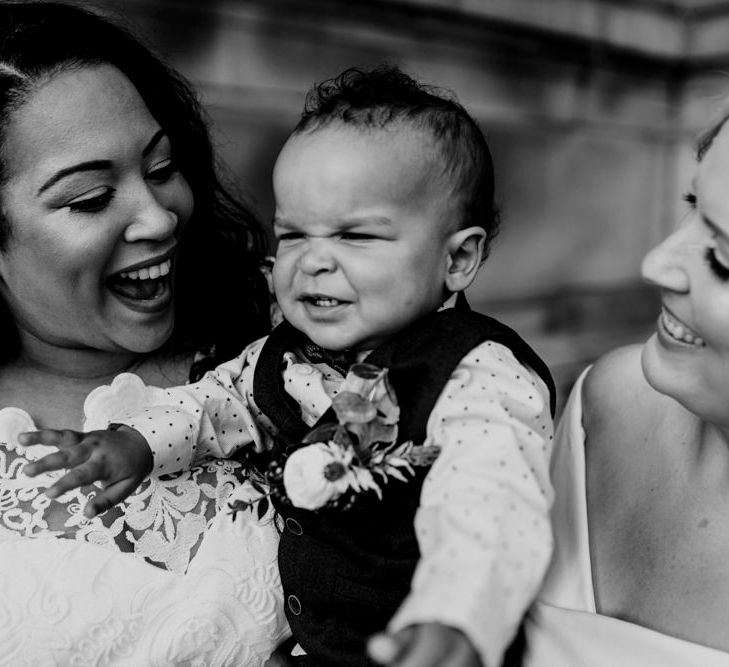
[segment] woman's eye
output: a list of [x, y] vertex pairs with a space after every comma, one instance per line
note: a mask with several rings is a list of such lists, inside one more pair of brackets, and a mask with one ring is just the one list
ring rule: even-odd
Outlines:
[[73, 212], [88, 213], [98, 212], [107, 207], [114, 197], [114, 190], [110, 189], [106, 189], [90, 197], [87, 196], [73, 200], [65, 206]]
[[708, 247], [705, 252], [705, 259], [710, 269], [718, 279], [725, 282], [729, 280], [729, 267], [724, 264], [717, 258], [715, 250], [713, 247]]
[[157, 163], [150, 168], [147, 173], [147, 178], [160, 182], [164, 182], [170, 179], [174, 173], [178, 171], [176, 164], [172, 160], [170, 157]]

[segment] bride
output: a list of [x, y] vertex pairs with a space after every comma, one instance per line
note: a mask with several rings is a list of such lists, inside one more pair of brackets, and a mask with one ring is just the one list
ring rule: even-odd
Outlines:
[[[50, 451], [45, 446], [19, 447], [17, 433], [53, 424], [76, 430], [97, 428], [115, 420], [111, 406], [121, 395], [128, 406], [146, 400], [131, 374], [112, 381], [119, 372], [132, 370], [148, 384], [166, 387], [197, 376], [207, 361], [200, 351], [213, 349], [224, 359], [267, 330], [267, 294], [254, 251], [261, 230], [252, 215], [225, 192], [215, 174], [210, 141], [195, 99], [184, 82], [130, 35], [104, 18], [70, 5], [37, 2], [0, 4], [0, 328], [4, 347], [0, 352], [0, 591], [0, 665], [260, 665], [287, 633], [276, 563], [277, 531], [270, 516], [230, 515], [227, 503], [249, 491], [234, 461], [214, 461], [182, 474], [145, 481], [122, 505], [90, 520], [82, 512], [92, 498], [111, 505], [118, 489], [88, 487], [51, 499], [43, 492], [54, 480], [53, 474], [28, 478], [22, 467]], [[232, 308], [247, 314], [247, 329], [238, 332], [225, 315]]]

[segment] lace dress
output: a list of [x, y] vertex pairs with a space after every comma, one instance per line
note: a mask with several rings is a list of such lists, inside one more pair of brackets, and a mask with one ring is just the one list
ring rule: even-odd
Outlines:
[[[90, 521], [81, 514], [96, 487], [73, 490], [52, 501], [42, 493], [62, 472], [28, 478], [22, 474], [23, 465], [55, 449], [40, 445], [24, 448], [16, 445], [17, 433], [35, 428], [29, 415], [16, 407], [0, 409], [0, 665], [150, 665], [261, 665], [287, 633], [276, 560], [278, 534], [270, 516], [258, 521], [248, 514], [229, 515], [227, 501], [251, 495], [247, 484], [241, 482], [239, 467], [234, 461], [215, 460], [186, 472], [145, 482], [125, 503]], [[145, 388], [136, 376], [125, 375], [108, 387], [101, 387], [90, 394], [85, 403], [86, 430], [102, 427], [116, 418], [111, 405], [142, 405], [159, 389]]]

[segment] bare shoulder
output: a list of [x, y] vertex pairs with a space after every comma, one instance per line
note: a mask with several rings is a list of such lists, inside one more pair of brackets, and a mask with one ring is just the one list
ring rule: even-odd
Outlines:
[[635, 412], [642, 412], [650, 406], [656, 392], [647, 383], [642, 372], [641, 361], [641, 345], [633, 345], [616, 349], [597, 360], [586, 376], [582, 389], [583, 409], [585, 416], [591, 419], [597, 419], [625, 417]]
[[617, 349], [598, 360], [587, 375], [583, 387], [583, 410], [582, 417], [586, 450], [595, 456], [612, 458], [618, 454], [624, 461], [630, 460], [636, 442], [642, 441], [661, 416], [666, 408], [666, 398], [650, 387], [643, 374], [641, 363], [641, 345], [634, 345]]

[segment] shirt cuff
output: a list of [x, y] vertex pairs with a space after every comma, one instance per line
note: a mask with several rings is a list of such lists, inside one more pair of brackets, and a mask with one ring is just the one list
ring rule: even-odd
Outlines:
[[[428, 623], [436, 623], [457, 629], [464, 634], [480, 657], [483, 667], [500, 667], [504, 653], [517, 631], [518, 624], [511, 628], [503, 628], [504, 617], [499, 627], [494, 627], [488, 619], [483, 618], [483, 604], [474, 606], [464, 605], [463, 600], [454, 598], [453, 604], [448, 604], [441, 593], [434, 591], [430, 594], [422, 592], [408, 596], [388, 625], [388, 631], [393, 633], [410, 626]], [[492, 605], [493, 610], [498, 605]]]
[[169, 406], [155, 406], [144, 409], [142, 413], [133, 418], [122, 418], [115, 421], [135, 429], [145, 438], [151, 450], [153, 458], [153, 468], [151, 474], [155, 477], [188, 469], [192, 466], [193, 450], [193, 444], [195, 440], [195, 429], [188, 417], [181, 411]]
[[[387, 631], [396, 632], [409, 626], [427, 623], [436, 623], [457, 629], [465, 635], [479, 655], [484, 667], [499, 667], [502, 663], [505, 651], [514, 639], [524, 615], [537, 592], [541, 581], [543, 558], [532, 566], [519, 570], [492, 560], [490, 566], [481, 553], [472, 559], [464, 560], [459, 569], [471, 575], [449, 583], [442, 579], [441, 585], [435, 585], [439, 578], [438, 570], [416, 571], [413, 588], [389, 623]], [[422, 577], [427, 577], [433, 585], [422, 585]]]

